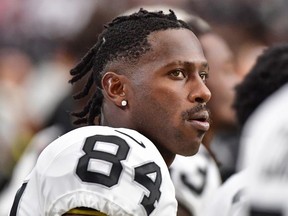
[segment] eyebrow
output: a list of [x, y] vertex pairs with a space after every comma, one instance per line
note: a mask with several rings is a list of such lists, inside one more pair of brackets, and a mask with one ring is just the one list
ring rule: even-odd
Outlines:
[[[184, 61], [176, 61], [174, 62], [168, 63], [168, 64], [164, 66], [164, 68], [173, 66], [178, 65], [184, 65], [184, 67], [195, 67], [195, 63], [194, 62]], [[209, 70], [209, 66], [207, 62], [202, 62], [204, 63], [200, 63], [202, 68], [207, 69]]]

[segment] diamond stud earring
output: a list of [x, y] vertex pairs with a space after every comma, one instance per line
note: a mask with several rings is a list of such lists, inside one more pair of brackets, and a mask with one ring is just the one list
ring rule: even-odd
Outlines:
[[122, 100], [121, 102], [121, 106], [124, 107], [127, 105], [127, 101], [126, 100]]

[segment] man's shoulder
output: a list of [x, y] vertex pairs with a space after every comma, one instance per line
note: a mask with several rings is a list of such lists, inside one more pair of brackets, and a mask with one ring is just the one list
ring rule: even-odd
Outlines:
[[125, 154], [129, 152], [129, 159], [134, 156], [140, 159], [148, 158], [152, 158], [155, 160], [164, 160], [155, 146], [151, 141], [144, 136], [138, 132], [134, 130], [123, 128], [115, 128], [104, 126], [85, 126], [73, 130], [59, 137], [46, 147], [41, 154], [38, 160], [38, 164], [41, 163], [46, 167], [51, 162], [59, 160], [71, 156], [70, 160], [72, 160], [74, 155], [77, 157], [82, 154], [87, 153], [87, 151], [96, 152], [105, 152], [108, 154], [117, 154], [115, 155]]
[[[155, 146], [146, 138], [137, 132], [129, 129], [104, 127], [100, 126], [91, 126], [77, 129], [76, 129], [60, 137], [48, 146], [39, 158], [31, 179], [37, 179], [37, 186], [43, 195], [49, 207], [48, 211], [55, 213], [59, 213], [61, 208], [69, 210], [78, 206], [82, 203], [90, 203], [92, 199], [95, 206], [88, 206], [103, 212], [108, 213], [106, 207], [130, 214], [141, 211], [143, 213], [153, 211], [156, 215], [167, 207], [168, 202], [170, 207], [166, 211], [176, 211], [176, 203], [174, 189], [173, 185], [170, 179], [168, 169], [163, 159]], [[146, 190], [151, 194], [146, 196]]]

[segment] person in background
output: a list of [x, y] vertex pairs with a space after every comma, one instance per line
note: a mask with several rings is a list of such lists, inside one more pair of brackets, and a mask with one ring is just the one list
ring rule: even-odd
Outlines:
[[[249, 178], [249, 182], [247, 182], [247, 186], [244, 192], [246, 197], [244, 202], [242, 201], [239, 205], [237, 215], [249, 216], [262, 215], [288, 216], [287, 203], [288, 188], [287, 179], [288, 170], [287, 167], [287, 157], [288, 151], [287, 147], [288, 131], [287, 125], [288, 121], [287, 108], [288, 110], [288, 81], [286, 84], [262, 102], [255, 112], [249, 117], [249, 121], [245, 127], [245, 131], [249, 131], [250, 136], [249, 141], [243, 143], [243, 153], [241, 156], [241, 161], [249, 166], [248, 174]], [[280, 115], [280, 118], [274, 117]], [[253, 158], [250, 157], [253, 153]]]
[[271, 44], [271, 41], [267, 38], [269, 29], [267, 27], [268, 21], [264, 21], [259, 11], [265, 1], [268, 3], [267, 6], [271, 7], [270, 1], [262, 0], [264, 1], [253, 1], [241, 0], [237, 1], [223, 0], [214, 1], [206, 0], [199, 2], [190, 0], [187, 6], [190, 9], [201, 15], [205, 20], [207, 20], [214, 30], [216, 32], [226, 41], [234, 54], [235, 60], [235, 67], [237, 74], [243, 78], [248, 73], [253, 65], [254, 65], [257, 58], [262, 52], [264, 48]]
[[273, 132], [272, 124], [267, 125], [264, 118], [261, 124], [260, 122], [254, 125], [265, 124], [265, 130], [261, 130], [261, 127], [250, 129], [250, 121], [253, 121], [253, 116], [258, 110], [262, 103], [274, 93], [288, 82], [288, 44], [286, 43], [272, 46], [266, 49], [264, 53], [258, 58], [256, 63], [252, 69], [241, 83], [236, 87], [236, 96], [234, 104], [238, 121], [242, 129], [241, 132], [239, 157], [237, 163], [237, 172], [233, 175], [218, 189], [205, 208], [205, 216], [219, 215], [224, 216], [230, 216], [240, 214], [245, 206], [247, 199], [246, 191], [248, 186], [252, 181], [251, 166], [253, 171], [254, 163], [259, 164], [255, 161], [258, 157], [262, 157], [258, 148], [262, 148], [262, 139], [263, 137], [267, 138], [265, 131], [270, 129]]
[[210, 75], [211, 79], [207, 81], [207, 85], [213, 94], [213, 96], [208, 104], [209, 109], [211, 113], [212, 124], [208, 132], [203, 139], [203, 143], [214, 157], [218, 164], [220, 170], [222, 181], [225, 182], [228, 177], [235, 172], [240, 133], [233, 103], [235, 96], [235, 87], [241, 80], [241, 78], [236, 71], [234, 64], [234, 56], [228, 45], [221, 36], [214, 32], [210, 31], [198, 37], [202, 45], [206, 57], [209, 63], [211, 72]]
[[[202, 216], [203, 212], [203, 208], [217, 189], [227, 177], [228, 173], [230, 174], [235, 171], [232, 163], [230, 170], [218, 164], [218, 160], [213, 151], [213, 145], [216, 141], [220, 142], [224, 142], [237, 148], [238, 144], [238, 137], [237, 124], [235, 112], [232, 106], [235, 95], [235, 87], [240, 79], [235, 70], [234, 63], [233, 54], [224, 39], [213, 31], [207, 22], [195, 15], [187, 13], [183, 18], [193, 30], [198, 38], [202, 46], [209, 65], [210, 72], [209, 78], [206, 83], [212, 94], [211, 100], [207, 103], [211, 116], [212, 123], [209, 130], [204, 137], [198, 153], [190, 157], [185, 157], [177, 155], [170, 169], [171, 176], [175, 187], [178, 204], [178, 216]], [[231, 139], [220, 139], [220, 135], [224, 134]], [[180, 11], [178, 16], [181, 17]]]
[[[257, 58], [267, 46], [272, 44], [272, 40], [268, 40], [267, 35], [269, 30], [267, 26], [269, 22], [267, 21], [263, 21], [262, 16], [259, 11], [264, 1], [250, 1], [242, 0], [236, 1], [222, 0], [216, 1], [204, 0], [200, 2], [191, 1], [187, 4], [187, 8], [191, 11], [201, 15], [201, 17], [207, 21], [215, 32], [223, 38], [228, 45], [233, 54], [234, 69], [239, 78], [239, 82], [245, 77], [255, 63]], [[224, 181], [235, 172], [239, 146], [240, 128], [235, 128], [235, 126], [231, 126], [230, 132], [223, 131], [216, 135], [214, 140], [212, 141], [211, 148], [221, 164], [221, 173], [223, 181]], [[270, 2], [266, 1], [268, 7], [271, 6]]]
[[212, 95], [205, 83], [208, 76], [208, 64], [199, 41], [186, 23], [177, 19], [172, 10], [168, 15], [161, 12], [150, 12], [142, 9], [136, 13], [115, 18], [99, 36], [97, 42], [71, 71], [72, 78], [70, 82], [75, 83], [87, 74], [88, 80], [82, 91], [73, 96], [76, 100], [88, 95], [90, 90], [94, 90], [91, 98], [83, 109], [73, 114], [77, 119], [74, 123], [87, 125], [71, 131], [52, 142], [41, 154], [34, 169], [26, 179], [15, 197], [10, 215], [29, 215], [33, 212], [38, 215], [107, 215], [176, 215], [177, 207], [174, 188], [170, 178], [168, 169], [177, 154], [189, 156], [196, 154], [204, 135], [209, 128], [209, 113], [206, 105]]
[[29, 94], [29, 81], [33, 75], [33, 65], [32, 60], [28, 53], [16, 46], [8, 46], [3, 47], [0, 46], [0, 122], [1, 120], [0, 129], [0, 193], [9, 181], [12, 169], [19, 156], [19, 151], [23, 150], [26, 142], [30, 139], [32, 135], [38, 127], [32, 119], [30, 113], [30, 105], [25, 99]]

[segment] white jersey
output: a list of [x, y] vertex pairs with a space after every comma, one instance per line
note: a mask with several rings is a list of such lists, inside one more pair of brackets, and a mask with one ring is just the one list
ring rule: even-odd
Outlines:
[[238, 168], [240, 173], [234, 175], [221, 186], [216, 197], [213, 197], [213, 202], [207, 206], [208, 212], [203, 216], [263, 216], [288, 216], [288, 122], [288, 85], [286, 85], [263, 102], [259, 108], [250, 117], [242, 133]]
[[176, 195], [178, 202], [185, 206], [190, 212], [194, 216], [203, 216], [204, 204], [209, 200], [211, 196], [215, 191], [221, 184], [221, 178], [219, 170], [217, 164], [203, 145], [201, 145], [199, 151], [196, 155], [187, 157], [178, 155], [176, 157], [170, 168], [170, 174], [175, 187]]
[[245, 196], [242, 195], [247, 187], [247, 181], [249, 180], [249, 176], [245, 170], [234, 174], [227, 179], [215, 192], [205, 204], [203, 210], [204, 208], [203, 216], [234, 216], [238, 210], [242, 206], [245, 201]]
[[[251, 148], [247, 142], [242, 161], [243, 165], [249, 166], [249, 169], [251, 178], [248, 184], [247, 191], [248, 202], [244, 209], [242, 215], [246, 216], [255, 215], [265, 215], [288, 216], [288, 83], [266, 100], [254, 116], [248, 128], [253, 134], [250, 140], [250, 144], [253, 142], [256, 146]], [[254, 149], [258, 150], [253, 159], [251, 150], [254, 151]]]
[[165, 216], [176, 215], [177, 208], [174, 187], [170, 178], [168, 169], [162, 157], [157, 149], [152, 142], [137, 132], [132, 130], [120, 128], [113, 128], [101, 126], [89, 126], [76, 129], [60, 137], [53, 142], [43, 151], [39, 157], [35, 167], [28, 177], [16, 196], [10, 215], [25, 216], [59, 216], [76, 207], [87, 207], [95, 209], [108, 215], [115, 216], [133, 215], [134, 216], [156, 216], [161, 215]]

